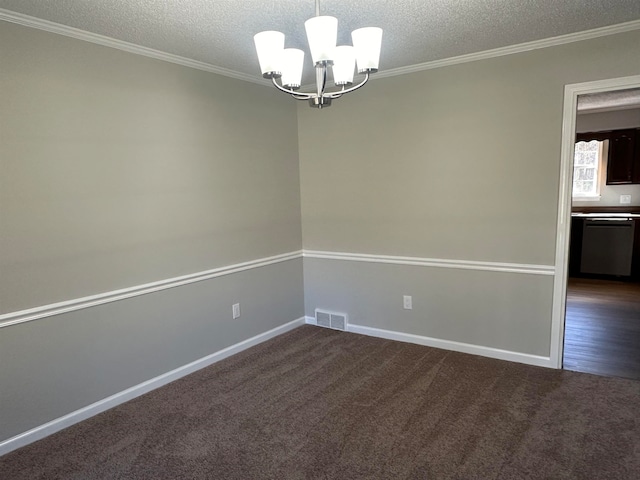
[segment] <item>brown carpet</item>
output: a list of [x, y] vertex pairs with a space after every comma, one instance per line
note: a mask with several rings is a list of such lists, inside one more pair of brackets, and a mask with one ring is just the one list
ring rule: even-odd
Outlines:
[[484, 479], [640, 479], [640, 382], [528, 366], [313, 327], [304, 326], [0, 458], [0, 479], [14, 479]]

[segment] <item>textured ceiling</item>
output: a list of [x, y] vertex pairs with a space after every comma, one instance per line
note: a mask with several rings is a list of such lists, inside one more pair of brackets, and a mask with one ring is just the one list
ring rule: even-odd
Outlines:
[[[392, 69], [626, 22], [640, 19], [640, 0], [321, 0], [321, 14], [337, 16], [339, 23], [339, 44], [350, 44], [350, 30], [364, 26], [378, 26], [384, 29], [380, 70]], [[287, 46], [306, 49], [305, 83], [311, 80], [312, 71], [303, 24], [305, 20], [314, 15], [314, 0], [0, 0], [0, 8], [20, 13], [196, 60], [242, 73], [261, 77], [252, 37], [261, 30], [279, 30], [285, 33]]]
[[632, 108], [640, 108], [640, 89], [627, 89], [610, 92], [605, 92], [601, 93], [580, 95], [578, 98], [578, 111], [581, 113], [588, 113], [602, 111], [608, 111]]

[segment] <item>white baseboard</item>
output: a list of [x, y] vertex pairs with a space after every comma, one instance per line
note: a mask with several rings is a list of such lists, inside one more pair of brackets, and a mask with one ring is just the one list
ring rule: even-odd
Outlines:
[[[353, 333], [416, 344], [437, 348], [492, 358], [531, 365], [552, 368], [556, 368], [549, 357], [540, 356], [477, 345], [434, 338], [401, 332], [381, 329], [361, 325], [349, 324], [347, 331]], [[316, 325], [315, 318], [308, 316], [304, 318], [306, 324]]]
[[44, 424], [0, 442], [0, 456], [27, 445], [75, 424], [165, 385], [169, 383], [265, 341], [287, 332], [305, 323], [305, 318], [303, 317], [248, 339], [144, 382]]

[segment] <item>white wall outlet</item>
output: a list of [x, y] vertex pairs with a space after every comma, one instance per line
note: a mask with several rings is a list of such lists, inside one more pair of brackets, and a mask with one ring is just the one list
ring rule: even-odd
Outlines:
[[233, 319], [236, 319], [240, 317], [240, 304], [238, 303], [232, 305], [232, 313]]
[[404, 295], [403, 298], [403, 308], [409, 310], [413, 309], [412, 308], [412, 296], [406, 295]]
[[620, 204], [631, 204], [631, 195], [629, 194], [622, 194], [624, 195], [620, 195]]

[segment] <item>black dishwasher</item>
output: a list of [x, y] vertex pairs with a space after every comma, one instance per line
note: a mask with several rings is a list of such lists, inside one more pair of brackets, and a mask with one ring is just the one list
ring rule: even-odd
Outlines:
[[621, 276], [630, 276], [631, 272], [634, 240], [634, 220], [630, 218], [592, 218], [584, 220], [580, 269], [581, 273]]

